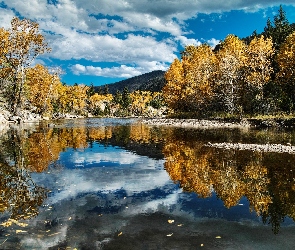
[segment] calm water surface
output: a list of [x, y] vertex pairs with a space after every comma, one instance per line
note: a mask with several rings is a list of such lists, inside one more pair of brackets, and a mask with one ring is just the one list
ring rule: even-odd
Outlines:
[[223, 149], [205, 146], [209, 142], [214, 143], [221, 142], [295, 145], [295, 131], [274, 130], [262, 130], [216, 129], [208, 130], [147, 126], [134, 119], [93, 119], [58, 121], [53, 124], [44, 123], [34, 127], [10, 130], [0, 138], [0, 249], [295, 249], [295, 154], [281, 153], [269, 153], [246, 150]]

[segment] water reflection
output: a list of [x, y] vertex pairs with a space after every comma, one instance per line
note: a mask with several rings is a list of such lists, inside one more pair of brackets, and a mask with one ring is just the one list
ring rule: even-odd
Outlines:
[[0, 158], [0, 212], [5, 215], [1, 225], [4, 226], [9, 226], [15, 224], [22, 225], [19, 220], [29, 219], [38, 215], [40, 207], [47, 196], [47, 190], [44, 188], [35, 184], [30, 175], [27, 163], [28, 158], [25, 156], [30, 155], [28, 150], [26, 134], [23, 131], [11, 130], [9, 134], [2, 138], [0, 145], [1, 149]]
[[[160, 221], [178, 218], [179, 222], [173, 229], [155, 221], [149, 223], [154, 226], [152, 233], [148, 228], [143, 229], [152, 237], [167, 229], [166, 238], [173, 232], [183, 236], [189, 232], [197, 230], [192, 222], [194, 216], [219, 219], [240, 221], [246, 219], [271, 224], [274, 233], [278, 233], [284, 220], [295, 219], [295, 180], [294, 171], [295, 155], [244, 150], [229, 150], [205, 146], [209, 142], [276, 143], [288, 144], [293, 142], [295, 137], [293, 132], [279, 131], [191, 130], [148, 126], [134, 120], [115, 120], [85, 119], [76, 121], [58, 122], [51, 124], [43, 123], [34, 130], [11, 130], [1, 139], [0, 172], [0, 223], [4, 226], [20, 226], [32, 223], [27, 230], [39, 235], [42, 242], [27, 236], [22, 238], [22, 244], [29, 246], [56, 246], [75, 247], [71, 242], [80, 233], [84, 243], [92, 241], [93, 249], [101, 249], [97, 246], [110, 246], [110, 239], [114, 240], [113, 250], [119, 241], [118, 236], [123, 229], [133, 237], [146, 238], [141, 228], [139, 235], [129, 226], [144, 227], [142, 213]], [[98, 239], [89, 238], [86, 228]], [[185, 222], [189, 227], [184, 230], [181, 225]], [[1, 234], [11, 234], [11, 228]], [[51, 237], [51, 244], [44, 242]], [[9, 246], [16, 243], [12, 239]], [[38, 215], [36, 219], [27, 220]]]

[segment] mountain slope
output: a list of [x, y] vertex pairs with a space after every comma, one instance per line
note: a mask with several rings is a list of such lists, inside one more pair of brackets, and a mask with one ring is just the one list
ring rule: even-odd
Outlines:
[[99, 87], [95, 87], [95, 91], [97, 92], [102, 91], [107, 87], [108, 88], [108, 92], [112, 94], [115, 94], [117, 90], [121, 92], [122, 92], [125, 87], [127, 87], [130, 93], [136, 90], [149, 91], [155, 92], [160, 91], [161, 91], [166, 82], [164, 77], [165, 71], [157, 70], [158, 71], [154, 71], [137, 76], [124, 80], [114, 83]]

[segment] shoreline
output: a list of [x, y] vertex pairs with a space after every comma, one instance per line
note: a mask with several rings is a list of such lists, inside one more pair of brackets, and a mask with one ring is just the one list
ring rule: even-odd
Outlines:
[[221, 143], [212, 143], [209, 142], [203, 146], [209, 147], [222, 149], [229, 150], [247, 150], [261, 152], [280, 153], [282, 153], [295, 154], [295, 146], [290, 145], [276, 144], [268, 144], [270, 143], [264, 144], [257, 144], [249, 143], [251, 144], [239, 143], [229, 143], [225, 142]]
[[234, 121], [221, 121], [218, 119], [211, 119], [213, 120], [205, 119], [186, 119], [164, 118], [153, 118], [149, 119], [145, 118], [141, 120], [143, 121], [142, 122], [149, 125], [162, 126], [170, 126], [188, 128], [204, 128], [208, 129], [217, 128], [246, 128], [246, 129], [251, 127], [251, 124], [246, 120], [241, 120], [240, 122]]
[[254, 118], [232, 119], [221, 118], [203, 119], [188, 119], [166, 118], [142, 118], [142, 122], [148, 125], [161, 126], [169, 126], [187, 128], [201, 128], [205, 129], [224, 128], [231, 128], [229, 129], [236, 128], [243, 129], [256, 128], [260, 129], [267, 128], [295, 128], [295, 118], [268, 118], [264, 119]]

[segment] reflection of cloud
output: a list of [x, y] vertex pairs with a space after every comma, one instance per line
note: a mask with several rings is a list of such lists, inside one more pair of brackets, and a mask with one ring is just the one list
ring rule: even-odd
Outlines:
[[22, 246], [26, 246], [30, 248], [33, 247], [36, 249], [35, 247], [39, 246], [38, 247], [38, 249], [48, 249], [49, 247], [53, 247], [57, 245], [65, 239], [67, 234], [67, 230], [68, 226], [66, 225], [59, 228], [58, 232], [54, 233], [47, 232], [50, 237], [44, 237], [40, 238], [35, 236], [35, 235], [24, 237], [24, 239], [22, 241]]
[[[75, 164], [82, 164], [84, 163], [89, 164], [93, 164], [103, 162], [109, 162], [121, 164], [130, 164], [134, 165], [136, 164], [141, 166], [139, 167], [153, 166], [155, 165], [155, 161], [147, 157], [142, 157], [133, 153], [126, 151], [120, 150], [122, 151], [108, 151], [107, 153], [103, 152], [99, 153], [87, 152], [81, 152], [75, 151], [72, 157], [72, 162]], [[157, 165], [161, 164], [162, 162], [156, 164]]]
[[136, 204], [134, 204], [129, 207], [130, 209], [124, 211], [124, 214], [129, 215], [127, 216], [145, 213], [152, 213], [163, 210], [168, 212], [170, 208], [171, 210], [172, 205], [176, 205], [179, 199], [179, 193], [181, 193], [180, 189], [170, 194], [163, 198], [154, 199], [150, 201], [147, 201]]
[[[166, 171], [162, 169], [163, 165], [163, 160], [154, 160], [147, 157], [140, 156], [121, 149], [108, 148], [110, 149], [105, 149], [101, 152], [80, 152], [76, 151], [72, 154], [70, 159], [67, 159], [67, 164], [78, 164], [82, 165], [80, 168], [72, 169], [65, 168], [62, 171], [55, 174], [53, 172], [49, 175], [45, 173], [34, 175], [36, 178], [36, 182], [46, 183], [46, 186], [53, 191], [53, 195], [48, 201], [49, 203], [53, 203], [74, 197], [82, 193], [96, 192], [100, 191], [107, 192], [113, 192], [119, 190], [124, 190], [131, 195], [135, 192], [137, 193], [154, 189], [162, 186], [171, 181]], [[83, 165], [94, 164], [102, 162], [118, 163], [117, 167], [94, 167], [84, 169]], [[68, 155], [64, 155], [63, 157], [68, 157]]]

